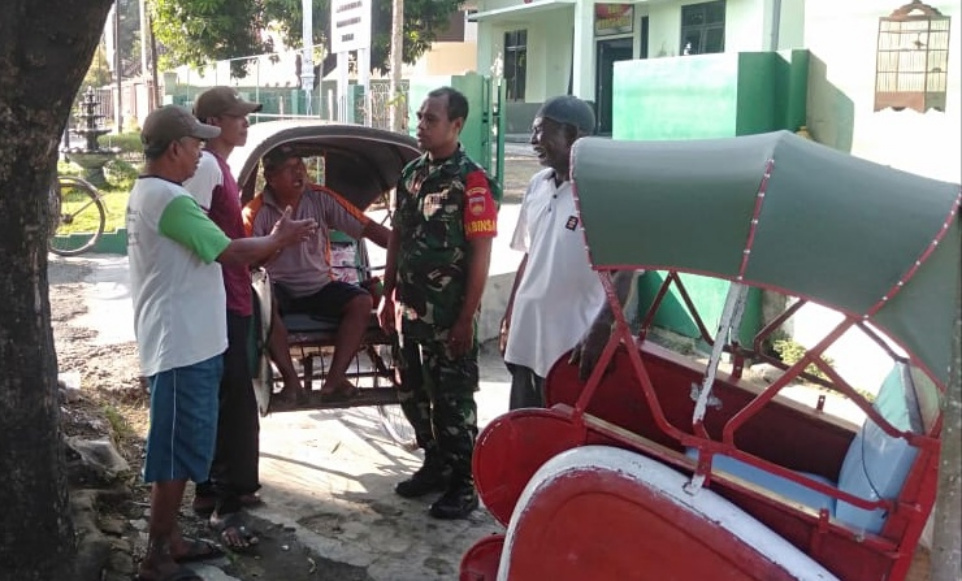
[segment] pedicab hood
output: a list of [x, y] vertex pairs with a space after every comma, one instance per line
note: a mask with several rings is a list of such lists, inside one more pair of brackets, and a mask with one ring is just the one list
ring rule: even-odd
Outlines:
[[960, 185], [929, 179], [866, 161], [782, 131], [752, 136], [707, 140], [628, 142], [585, 137], [573, 149], [572, 174], [592, 264], [595, 269], [671, 269], [713, 276], [807, 298], [880, 327], [909, 352], [913, 360], [944, 388], [948, 381], [955, 316], [955, 298], [962, 265], [962, 230], [959, 219]]

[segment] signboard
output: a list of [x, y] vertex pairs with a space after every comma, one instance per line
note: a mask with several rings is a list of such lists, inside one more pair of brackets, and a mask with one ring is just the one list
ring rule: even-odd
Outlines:
[[634, 4], [595, 4], [595, 36], [606, 36], [622, 34], [629, 34], [633, 32], [634, 12]]
[[331, 52], [336, 54], [369, 48], [371, 36], [371, 0], [331, 0]]

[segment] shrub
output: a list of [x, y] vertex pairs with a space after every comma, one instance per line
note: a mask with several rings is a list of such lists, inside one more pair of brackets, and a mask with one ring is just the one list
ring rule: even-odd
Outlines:
[[127, 132], [118, 134], [109, 134], [99, 138], [103, 147], [117, 147], [124, 153], [130, 153], [143, 154], [143, 148], [140, 140], [140, 136], [138, 132]]
[[[773, 345], [775, 351], [783, 362], [787, 365], [792, 366], [806, 356], [807, 350], [805, 347], [794, 340], [795, 339], [784, 339], [776, 340]], [[812, 363], [807, 366], [804, 371], [808, 374], [823, 380], [830, 381], [827, 375], [816, 364]], [[834, 361], [830, 358], [822, 356], [822, 360], [830, 367], [834, 368]]]
[[132, 182], [136, 179], [139, 173], [139, 169], [134, 165], [122, 159], [113, 159], [104, 166], [104, 172], [107, 179], [113, 188], [127, 190], [132, 186]]

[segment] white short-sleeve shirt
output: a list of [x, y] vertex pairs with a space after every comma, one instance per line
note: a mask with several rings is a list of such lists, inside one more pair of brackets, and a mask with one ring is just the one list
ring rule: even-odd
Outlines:
[[[225, 235], [202, 214], [191, 196], [181, 185], [155, 177], [141, 177], [136, 182], [129, 197], [126, 219], [128, 234], [128, 256], [134, 312], [134, 324], [143, 374], [149, 377], [161, 372], [198, 363], [224, 352], [227, 346], [226, 299], [220, 264], [213, 261], [229, 242]], [[161, 223], [172, 204], [186, 204], [186, 199], [193, 208], [195, 224], [190, 234], [196, 237], [192, 249], [161, 233]]]
[[545, 377], [552, 366], [562, 354], [574, 347], [594, 319], [605, 301], [605, 294], [598, 275], [590, 266], [582, 225], [576, 207], [571, 183], [567, 181], [556, 187], [552, 168], [535, 174], [528, 186], [511, 244], [511, 248], [527, 253], [527, 264], [515, 296], [505, 357], [506, 362], [529, 367], [539, 376]]

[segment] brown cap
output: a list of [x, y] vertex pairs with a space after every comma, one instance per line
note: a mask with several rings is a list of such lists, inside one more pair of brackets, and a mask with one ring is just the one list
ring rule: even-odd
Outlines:
[[225, 115], [244, 116], [262, 109], [262, 104], [249, 102], [243, 99], [236, 89], [226, 86], [218, 86], [206, 90], [197, 97], [194, 106], [194, 113], [200, 120]]
[[218, 136], [221, 132], [220, 128], [199, 122], [186, 108], [175, 105], [167, 105], [150, 112], [145, 121], [141, 133], [141, 139], [145, 150], [162, 151], [172, 142], [185, 137], [192, 137], [203, 140], [211, 139]]

